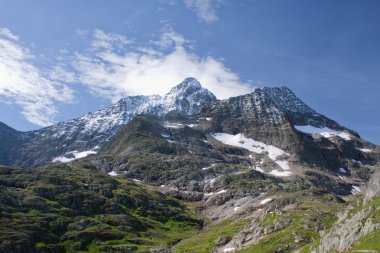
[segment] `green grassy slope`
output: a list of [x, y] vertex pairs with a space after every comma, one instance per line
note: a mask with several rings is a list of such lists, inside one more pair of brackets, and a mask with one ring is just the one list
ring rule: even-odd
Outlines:
[[192, 217], [186, 208], [180, 205], [177, 201], [157, 192], [124, 179], [111, 177], [103, 173], [85, 169], [83, 163], [81, 167], [75, 166], [54, 166], [42, 169], [28, 169], [22, 168], [0, 167], [0, 252], [128, 252], [132, 251], [143, 252], [149, 248], [161, 247], [168, 248], [176, 242], [193, 234], [200, 229], [200, 222]]

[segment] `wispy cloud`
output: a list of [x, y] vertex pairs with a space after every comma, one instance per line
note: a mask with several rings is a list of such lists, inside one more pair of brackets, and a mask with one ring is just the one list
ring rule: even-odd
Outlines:
[[215, 9], [213, 7], [213, 1], [215, 4], [215, 0], [183, 0], [187, 8], [188, 8], [195, 12], [199, 19], [206, 22], [213, 22], [218, 20]]
[[44, 73], [31, 63], [34, 56], [29, 49], [22, 46], [18, 37], [13, 34], [8, 28], [0, 28], [0, 100], [7, 102], [14, 103], [21, 107], [22, 113], [29, 122], [41, 126], [46, 126], [52, 124], [57, 111], [55, 106], [55, 102], [68, 102], [73, 100], [73, 91], [68, 87], [53, 80], [48, 77], [48, 73]]
[[116, 48], [114, 47], [122, 48], [126, 45], [133, 43], [133, 41], [128, 39], [128, 38], [123, 35], [112, 33], [107, 33], [97, 28], [94, 32], [94, 39], [92, 43], [92, 46], [96, 49], [104, 49], [111, 50]]
[[[203, 85], [214, 93], [218, 98], [225, 98], [250, 92], [253, 88], [252, 84], [242, 82], [238, 75], [225, 66], [223, 62], [210, 56], [205, 57], [201, 57], [192, 52], [184, 36], [171, 29], [166, 29], [155, 43], [151, 43], [144, 47], [130, 47], [123, 50], [119, 50], [120, 45], [118, 41], [113, 41], [106, 47], [98, 47], [96, 51], [86, 54], [78, 54], [74, 62], [74, 66], [78, 72], [78, 77], [80, 82], [88, 87], [93, 94], [115, 101], [122, 97], [131, 95], [165, 94], [171, 87], [180, 82], [185, 78], [191, 76], [197, 78]], [[94, 40], [98, 39], [96, 34], [101, 33], [104, 40], [109, 41], [105, 36], [107, 34], [96, 29], [94, 36]]]

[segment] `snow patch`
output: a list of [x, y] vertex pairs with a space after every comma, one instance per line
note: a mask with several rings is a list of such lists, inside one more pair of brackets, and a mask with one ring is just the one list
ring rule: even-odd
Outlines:
[[234, 247], [229, 247], [231, 248], [227, 248], [223, 249], [223, 252], [233, 252], [237, 249]]
[[365, 153], [370, 153], [373, 151], [371, 149], [363, 148], [356, 148], [356, 149], [361, 151]]
[[215, 165], [216, 164], [211, 164], [211, 166], [202, 168], [202, 171], [210, 169], [214, 167]]
[[352, 189], [351, 192], [354, 196], [356, 193], [360, 193], [361, 191], [359, 187], [354, 185], [352, 185]]
[[237, 211], [240, 207], [241, 206], [236, 206], [234, 209], [234, 211]]
[[227, 192], [227, 190], [222, 190], [215, 193], [213, 192], [208, 193], [204, 193], [205, 196], [210, 196], [215, 194], [219, 194]]
[[270, 172], [269, 173], [275, 176], [282, 177], [286, 177], [291, 176], [292, 172], [288, 171], [281, 171], [274, 169], [276, 170], [273, 170]]
[[351, 135], [348, 133], [344, 131], [339, 131], [331, 129], [326, 127], [320, 128], [309, 125], [303, 126], [299, 126], [295, 125], [294, 127], [299, 131], [305, 133], [310, 134], [312, 135], [317, 134], [321, 135], [326, 138], [330, 138], [336, 136], [338, 136], [346, 140], [351, 140]]
[[263, 168], [257, 167], [253, 170], [256, 170], [262, 173], [266, 172], [262, 169]]
[[[244, 148], [250, 151], [255, 153], [260, 154], [264, 152], [268, 152], [268, 156], [284, 170], [289, 170], [289, 167], [288, 162], [284, 160], [278, 160], [277, 157], [283, 155], [289, 155], [288, 153], [274, 146], [270, 145], [257, 141], [253, 140], [254, 139], [244, 137], [244, 135], [240, 133], [235, 135], [228, 134], [224, 133], [214, 133], [210, 135], [219, 141], [225, 144], [239, 147]], [[292, 174], [290, 171], [284, 174]]]
[[175, 123], [165, 122], [163, 126], [167, 128], [172, 128], [176, 129], [183, 128], [184, 126], [183, 124], [179, 123]]
[[114, 171], [112, 171], [108, 173], [108, 175], [113, 176], [117, 176], [118, 174]]
[[347, 170], [343, 168], [339, 168], [339, 171], [343, 173], [347, 173]]
[[[288, 170], [290, 169], [287, 161], [274, 161], [284, 170]], [[290, 174], [292, 174], [291, 171]]]
[[263, 200], [259, 203], [262, 205], [263, 205], [273, 200], [271, 199], [273, 198], [267, 198]]
[[[79, 152], [75, 150], [67, 153], [63, 156], [60, 156], [53, 159], [52, 162], [56, 162], [67, 163], [77, 159], [83, 158], [88, 156], [89, 155], [93, 154], [97, 154], [97, 151], [91, 150]], [[68, 156], [70, 157], [65, 157]]]
[[170, 138], [170, 135], [163, 133], [161, 134], [160, 135], [164, 138]]

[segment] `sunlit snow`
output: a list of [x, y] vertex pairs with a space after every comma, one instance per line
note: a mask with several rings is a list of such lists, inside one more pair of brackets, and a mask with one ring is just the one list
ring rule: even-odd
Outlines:
[[80, 152], [76, 151], [72, 151], [66, 154], [67, 155], [70, 157], [62, 156], [60, 156], [53, 159], [52, 162], [58, 162], [67, 163], [74, 160], [86, 157], [89, 155], [94, 154], [98, 153], [97, 152], [93, 150], [87, 150], [89, 151], [84, 151]]
[[356, 148], [356, 149], [361, 151], [365, 153], [369, 153], [373, 151], [371, 149], [363, 148]]
[[114, 171], [112, 171], [108, 173], [108, 175], [113, 176], [117, 176], [118, 174]]
[[354, 194], [359, 193], [361, 192], [360, 188], [357, 186], [352, 185], [352, 189], [351, 192], [354, 196]]
[[293, 173], [289, 171], [289, 166], [287, 160], [278, 160], [277, 157], [283, 155], [290, 155], [282, 150], [276, 147], [258, 141], [252, 140], [254, 139], [244, 137], [242, 133], [234, 135], [223, 133], [213, 133], [212, 136], [219, 141], [223, 142], [225, 144], [239, 147], [244, 148], [255, 153], [260, 154], [263, 152], [268, 152], [268, 156], [284, 170], [284, 172], [277, 173], [276, 170], [272, 171], [274, 175], [279, 176], [288, 176]]
[[264, 170], [262, 168], [258, 167], [257, 167], [253, 170], [256, 170], [262, 173], [264, 173]]
[[170, 138], [170, 135], [163, 133], [161, 134], [160, 135], [164, 138]]
[[347, 132], [334, 130], [326, 127], [320, 128], [309, 125], [303, 126], [299, 126], [295, 125], [294, 127], [299, 131], [309, 134], [313, 135], [315, 134], [319, 134], [326, 138], [329, 138], [334, 136], [338, 136], [346, 140], [351, 140], [351, 135], [348, 133]]
[[216, 164], [211, 164], [211, 166], [206, 167], [202, 168], [203, 171], [206, 170], [213, 168], [215, 165]]
[[166, 122], [163, 126], [167, 128], [175, 128], [173, 129], [183, 128], [184, 126], [183, 124], [179, 123], [174, 123]]
[[210, 196], [215, 194], [219, 194], [227, 192], [227, 190], [222, 190], [215, 193], [213, 192], [208, 193], [204, 193], [205, 196]]
[[273, 200], [271, 198], [267, 198], [263, 200], [259, 203], [262, 205], [263, 205]]
[[288, 171], [280, 171], [275, 169], [275, 170], [270, 171], [269, 173], [275, 176], [280, 177], [287, 177], [292, 175], [292, 172]]

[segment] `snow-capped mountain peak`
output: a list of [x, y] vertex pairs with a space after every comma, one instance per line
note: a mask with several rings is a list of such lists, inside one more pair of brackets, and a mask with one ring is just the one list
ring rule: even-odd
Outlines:
[[206, 89], [204, 89], [198, 81], [194, 78], [190, 78], [185, 78], [185, 80], [176, 86], [171, 89], [169, 93], [166, 94], [162, 100], [162, 105], [163, 109], [167, 112], [176, 111], [179, 113], [189, 115], [199, 112], [201, 104], [207, 101], [211, 101], [216, 100], [216, 96]]

